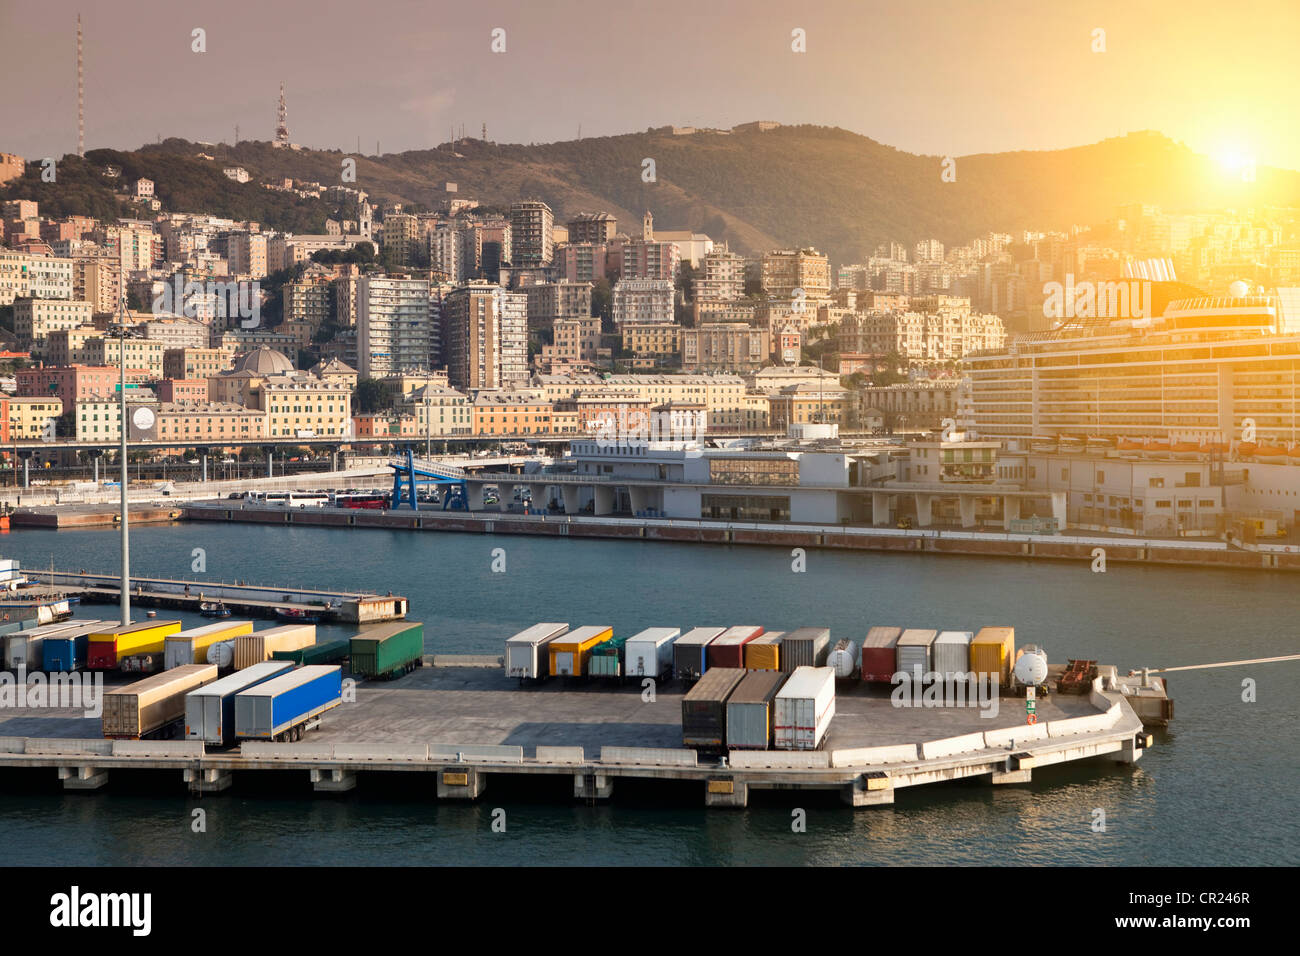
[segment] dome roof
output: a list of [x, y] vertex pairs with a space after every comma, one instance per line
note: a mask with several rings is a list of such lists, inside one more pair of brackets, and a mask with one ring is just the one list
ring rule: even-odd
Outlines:
[[262, 376], [290, 374], [296, 370], [292, 361], [280, 352], [265, 346], [251, 351], [237, 359], [234, 365], [234, 372], [249, 372]]

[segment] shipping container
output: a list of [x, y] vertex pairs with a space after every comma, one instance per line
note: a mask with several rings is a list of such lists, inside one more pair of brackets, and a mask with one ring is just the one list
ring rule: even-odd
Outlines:
[[896, 668], [896, 644], [902, 633], [902, 628], [886, 626], [872, 626], [863, 641], [861, 652], [861, 679], [865, 682], [891, 683]]
[[286, 740], [300, 739], [322, 713], [341, 704], [341, 667], [312, 665], [299, 668], [237, 693], [235, 701], [236, 736], [241, 739]]
[[230, 639], [253, 631], [253, 621], [226, 620], [180, 631], [166, 637], [164, 643], [164, 664], [167, 669], [188, 664], [208, 663], [207, 653], [210, 646], [219, 640]]
[[234, 668], [238, 670], [271, 659], [271, 654], [277, 650], [290, 650], [299, 649], [316, 643], [316, 626], [312, 624], [288, 624], [234, 637]]
[[847, 639], [839, 639], [829, 654], [827, 660], [827, 665], [835, 670], [837, 679], [846, 680], [853, 678], [859, 671], [858, 648], [854, 641]]
[[728, 749], [750, 749], [765, 750], [770, 748], [773, 734], [773, 700], [787, 679], [787, 674], [772, 670], [749, 671], [728, 698], [726, 706], [726, 738]]
[[334, 641], [311, 645], [297, 649], [273, 651], [271, 660], [289, 662], [296, 665], [320, 665], [337, 663], [348, 658], [351, 650], [351, 640], [346, 638]]
[[820, 627], [801, 627], [785, 635], [781, 647], [781, 670], [789, 675], [798, 667], [820, 667], [826, 664], [830, 643], [830, 632], [828, 628]]
[[151, 620], [125, 626], [113, 625], [90, 632], [87, 665], [91, 670], [111, 670], [121, 668], [124, 659], [157, 655], [159, 666], [162, 662], [166, 637], [182, 630], [182, 622], [178, 620], [163, 621]]
[[588, 672], [591, 677], [612, 678], [622, 678], [624, 671], [624, 653], [627, 637], [614, 637], [607, 641], [596, 645], [592, 650], [588, 660]]
[[777, 631], [769, 631], [749, 642], [744, 646], [745, 658], [745, 668], [751, 670], [780, 670], [780, 651], [785, 632]]
[[185, 717], [185, 698], [190, 691], [215, 681], [218, 675], [217, 666], [209, 664], [182, 665], [103, 694], [102, 727], [104, 737], [119, 739], [139, 739], [147, 736], [168, 735]]
[[39, 625], [34, 618], [29, 621], [16, 623], [14, 629], [3, 636], [4, 664], [5, 669], [16, 672], [22, 666], [28, 673], [47, 669], [44, 658], [44, 641], [60, 637], [70, 637], [87, 634], [91, 630], [105, 625], [109, 622], [98, 620], [70, 620], [58, 623]]
[[560, 636], [548, 643], [547, 648], [549, 655], [549, 671], [552, 676], [585, 676], [588, 672], [587, 663], [592, 649], [597, 645], [609, 640], [612, 636], [612, 626], [582, 626]]
[[896, 645], [895, 669], [899, 673], [906, 673], [914, 684], [923, 682], [932, 669], [932, 647], [938, 631], [930, 629], [905, 629], [899, 638]]
[[970, 645], [974, 634], [968, 631], [943, 631], [936, 637], [932, 650], [933, 670], [947, 682], [964, 678], [970, 671]]
[[832, 668], [800, 666], [792, 674], [774, 699], [774, 740], [776, 749], [793, 750], [817, 750], [824, 740], [835, 712], [835, 676]]
[[680, 637], [674, 643], [674, 677], [683, 680], [697, 680], [706, 672], [706, 646], [723, 633], [727, 629], [723, 627], [696, 627]]
[[1014, 627], [983, 627], [974, 637], [970, 646], [970, 670], [976, 674], [977, 679], [985, 680], [985, 675], [995, 675], [1001, 686], [1009, 686], [1010, 670], [1014, 657]]
[[350, 655], [352, 672], [368, 679], [391, 679], [421, 667], [424, 650], [424, 635], [422, 623], [403, 620], [362, 626], [358, 634], [351, 638]]
[[726, 746], [727, 699], [747, 674], [741, 668], [710, 668], [682, 699], [683, 746], [713, 752], [721, 752]]
[[708, 668], [720, 667], [744, 669], [744, 648], [747, 643], [762, 635], [764, 629], [760, 626], [734, 626], [727, 629], [707, 645], [705, 662]]
[[185, 740], [200, 740], [211, 746], [228, 746], [235, 742], [235, 700], [237, 693], [292, 670], [294, 665], [286, 661], [269, 661], [252, 665], [188, 693], [185, 699]]
[[625, 672], [628, 677], [649, 677], [665, 680], [671, 679], [673, 666], [673, 646], [681, 633], [679, 628], [653, 627], [642, 630], [626, 640], [624, 654]]
[[505, 654], [506, 676], [534, 680], [545, 678], [549, 675], [549, 655], [547, 649], [549, 643], [569, 630], [568, 623], [538, 623], [514, 635], [506, 641]]
[[82, 669], [86, 667], [89, 644], [89, 632], [105, 625], [107, 621], [94, 621], [79, 624], [76, 628], [63, 630], [56, 635], [46, 638], [43, 647], [43, 665], [47, 673], [59, 672], [64, 673]]

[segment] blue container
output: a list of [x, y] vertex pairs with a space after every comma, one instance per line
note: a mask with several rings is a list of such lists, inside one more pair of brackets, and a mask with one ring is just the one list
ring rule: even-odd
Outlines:
[[75, 671], [85, 668], [89, 639], [88, 633], [73, 637], [46, 637], [43, 643], [45, 671], [50, 673]]
[[310, 719], [341, 703], [341, 670], [340, 666], [310, 665], [297, 668], [287, 674], [273, 678], [237, 694], [235, 700], [235, 732], [237, 738], [269, 740], [284, 737]]

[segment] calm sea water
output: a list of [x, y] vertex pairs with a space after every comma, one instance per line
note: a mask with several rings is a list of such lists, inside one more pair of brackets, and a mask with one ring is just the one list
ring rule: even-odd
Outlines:
[[[611, 803], [575, 805], [560, 785], [548, 794], [494, 782], [475, 805], [437, 803], [424, 776], [382, 784], [365, 777], [350, 795], [313, 797], [303, 772], [230, 794], [188, 799], [174, 773], [119, 780], [106, 792], [73, 795], [13, 779], [0, 798], [0, 827], [9, 864], [61, 862], [56, 847], [77, 847], [75, 862], [89, 864], [633, 864], [1047, 864], [1294, 865], [1300, 862], [1300, 661], [1174, 674], [1176, 720], [1134, 768], [1099, 762], [1036, 771], [1032, 785], [996, 789], [981, 781], [900, 791], [893, 808], [849, 810], [832, 794], [753, 794], [747, 811], [706, 811], [697, 790], [617, 785]], [[1079, 563], [912, 555], [808, 553], [806, 573], [793, 573], [789, 550], [471, 535], [197, 524], [137, 529], [132, 536], [133, 572], [146, 575], [392, 591], [411, 598], [413, 618], [425, 622], [429, 653], [499, 653], [503, 637], [539, 620], [610, 624], [623, 633], [649, 626], [754, 623], [781, 630], [814, 623], [858, 640], [875, 623], [961, 629], [1013, 624], [1019, 642], [1040, 644], [1052, 659], [1091, 658], [1129, 668], [1257, 658], [1299, 651], [1300, 590], [1294, 577], [1243, 572], [1131, 567], [1112, 563], [1102, 575]], [[0, 540], [0, 553], [30, 567], [113, 569], [119, 552], [113, 531], [52, 532], [24, 530]], [[207, 812], [207, 834], [192, 833], [191, 810]], [[194, 548], [204, 548], [207, 574], [191, 574]], [[791, 832], [792, 810], [806, 810], [806, 833]], [[1241, 701], [1245, 678], [1256, 681], [1256, 702]], [[493, 810], [505, 810], [506, 832], [492, 832]], [[1095, 807], [1106, 811], [1106, 832], [1092, 831]], [[496, 548], [504, 549], [505, 573], [491, 571]]]

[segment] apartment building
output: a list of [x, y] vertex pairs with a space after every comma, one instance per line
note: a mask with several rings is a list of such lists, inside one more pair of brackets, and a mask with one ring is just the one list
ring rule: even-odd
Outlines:
[[537, 201], [512, 202], [510, 209], [510, 225], [513, 250], [508, 261], [518, 267], [543, 266], [551, 264], [553, 249], [553, 212], [545, 202]]
[[608, 213], [579, 213], [567, 222], [568, 243], [602, 243], [613, 239], [617, 233], [617, 219]]
[[427, 280], [396, 276], [365, 276], [360, 279], [357, 292], [358, 318], [357, 324], [359, 372], [362, 377], [382, 378], [403, 370], [431, 368], [437, 330], [431, 317], [429, 284]]
[[77, 328], [91, 323], [92, 307], [91, 302], [60, 299], [24, 298], [16, 298], [13, 303], [14, 331], [20, 349], [44, 355], [50, 332]]
[[639, 357], [650, 356], [677, 357], [681, 354], [683, 326], [672, 323], [633, 323], [624, 323], [619, 328], [623, 350]]
[[107, 397], [114, 394], [120, 382], [120, 370], [112, 367], [96, 367], [84, 365], [47, 366], [18, 369], [14, 373], [18, 397], [33, 398], [57, 397], [64, 408], [71, 409], [80, 401], [95, 397]]
[[504, 389], [484, 389], [475, 392], [470, 404], [473, 434], [478, 435], [509, 436], [548, 434], [551, 430], [551, 403], [533, 391], [520, 391]]
[[769, 354], [768, 331], [739, 323], [710, 323], [693, 328], [682, 329], [680, 338], [683, 371], [714, 370], [737, 371], [756, 370], [767, 364]]
[[4, 433], [0, 435], [0, 441], [48, 441], [53, 439], [56, 421], [63, 413], [63, 402], [55, 397], [7, 397], [0, 397], [0, 421], [3, 425]]
[[828, 296], [830, 289], [830, 274], [828, 258], [813, 248], [793, 250], [779, 250], [763, 255], [761, 263], [761, 280], [764, 293], [771, 298], [786, 300], [796, 297], [796, 290], [802, 290], [804, 298], [813, 303]]
[[665, 279], [620, 279], [614, 286], [612, 292], [612, 311], [614, 324], [621, 326], [626, 323], [672, 323], [674, 319], [674, 286], [672, 281]]
[[694, 299], [715, 302], [730, 302], [743, 298], [746, 273], [746, 263], [744, 257], [729, 251], [725, 246], [702, 257], [700, 271], [694, 280], [693, 291]]
[[527, 377], [527, 296], [523, 293], [504, 292], [493, 283], [473, 282], [449, 291], [443, 303], [443, 331], [444, 353], [450, 384], [459, 389], [499, 388], [523, 382]]

